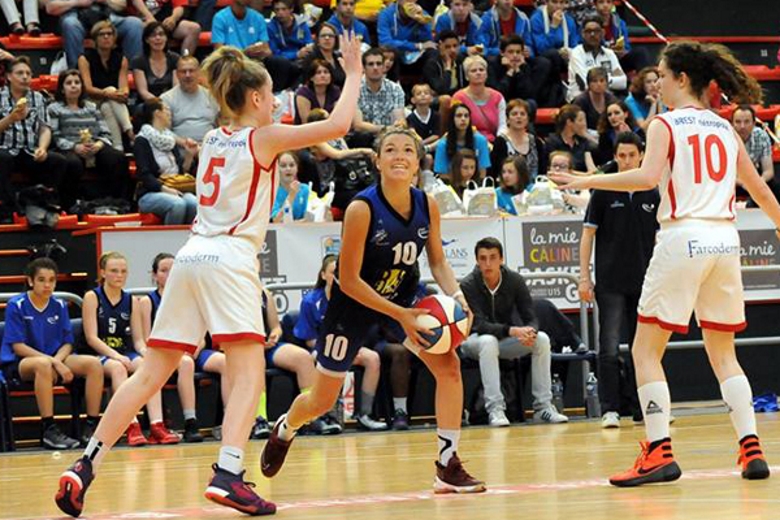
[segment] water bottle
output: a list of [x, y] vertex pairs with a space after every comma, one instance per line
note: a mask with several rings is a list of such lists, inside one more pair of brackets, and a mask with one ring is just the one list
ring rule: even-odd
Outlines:
[[555, 407], [560, 413], [564, 413], [564, 401], [563, 397], [564, 391], [564, 387], [562, 381], [557, 373], [553, 374], [552, 387], [552, 403]]
[[601, 417], [601, 411], [600, 402], [598, 394], [598, 382], [594, 373], [590, 371], [586, 384], [586, 406], [587, 416], [590, 418], [596, 418]]
[[282, 220], [284, 223], [288, 223], [293, 222], [292, 208], [290, 204], [289, 199], [285, 199], [284, 203], [282, 207], [283, 216]]

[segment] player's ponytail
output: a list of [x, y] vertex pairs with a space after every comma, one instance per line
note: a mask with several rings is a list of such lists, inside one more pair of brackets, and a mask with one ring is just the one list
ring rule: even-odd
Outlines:
[[713, 79], [719, 87], [733, 102], [742, 103], [762, 103], [763, 94], [759, 85], [755, 79], [746, 74], [739, 62], [727, 48], [721, 45], [713, 44], [702, 44], [695, 42], [675, 42], [666, 47], [662, 55], [667, 67], [677, 76], [684, 72], [689, 78], [692, 92], [696, 97], [701, 98]]
[[234, 116], [240, 114], [245, 104], [247, 93], [252, 90], [259, 90], [270, 80], [270, 76], [263, 65], [248, 58], [238, 49], [228, 46], [223, 46], [212, 53], [204, 62], [202, 67], [210, 92], [219, 105], [223, 115]]
[[735, 103], [760, 104], [763, 100], [763, 92], [757, 80], [747, 74], [739, 62], [727, 48], [718, 44], [709, 44], [705, 46], [705, 51], [711, 64], [711, 69], [715, 80], [722, 91]]

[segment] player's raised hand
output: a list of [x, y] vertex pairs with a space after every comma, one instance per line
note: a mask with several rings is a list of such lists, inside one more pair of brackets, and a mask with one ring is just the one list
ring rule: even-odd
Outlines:
[[339, 48], [341, 55], [339, 62], [347, 75], [361, 75], [363, 71], [361, 51], [361, 40], [351, 31], [344, 31], [339, 37]]

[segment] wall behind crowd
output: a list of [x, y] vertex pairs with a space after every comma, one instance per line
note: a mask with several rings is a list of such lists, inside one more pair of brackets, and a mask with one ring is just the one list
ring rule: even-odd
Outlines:
[[[679, 35], [692, 36], [741, 36], [777, 36], [780, 25], [780, 10], [776, 1], [758, 0], [691, 0], [679, 2], [652, 0], [631, 0], [632, 4], [657, 27], [662, 29], [667, 36]], [[641, 22], [633, 16], [627, 16], [629, 25], [643, 26]]]

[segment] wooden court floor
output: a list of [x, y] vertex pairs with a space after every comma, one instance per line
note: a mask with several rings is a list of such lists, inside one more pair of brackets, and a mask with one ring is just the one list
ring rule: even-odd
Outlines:
[[[780, 418], [775, 414], [759, 414], [759, 428], [774, 476], [767, 481], [747, 482], [738, 477], [736, 444], [727, 415], [679, 416], [673, 427], [674, 448], [685, 476], [678, 483], [635, 489], [616, 489], [608, 485], [605, 477], [632, 464], [644, 429], [625, 422], [620, 430], [601, 431], [597, 422], [578, 421], [567, 425], [514, 426], [506, 429], [472, 428], [463, 431], [460, 454], [470, 471], [488, 482], [489, 493], [467, 496], [434, 496], [431, 489], [436, 448], [434, 430], [378, 434], [349, 434], [336, 437], [304, 437], [297, 439], [283, 470], [272, 482], [262, 477], [257, 464], [263, 441], [252, 441], [248, 453], [249, 478], [256, 481], [259, 494], [279, 504], [278, 519], [432, 520], [513, 519], [736, 519], [780, 519]], [[108, 456], [88, 496], [86, 512], [90, 519], [216, 519], [241, 518], [242, 514], [210, 504], [201, 496], [219, 445], [211, 444], [118, 449]], [[0, 518], [61, 518], [52, 500], [58, 475], [78, 453], [64, 453], [58, 461], [49, 452], [0, 455]]]

